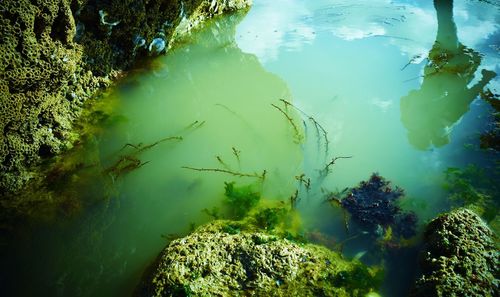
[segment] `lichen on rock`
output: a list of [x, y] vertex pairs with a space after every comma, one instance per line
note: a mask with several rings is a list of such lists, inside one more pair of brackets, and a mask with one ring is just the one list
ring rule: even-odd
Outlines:
[[240, 230], [240, 232], [228, 232], [228, 227], [238, 222], [218, 220], [198, 228], [195, 232], [186, 237], [172, 241], [163, 251], [154, 267], [150, 276], [146, 277], [136, 294], [140, 296], [313, 296], [364, 296], [378, 286], [380, 278], [380, 271], [374, 268], [369, 268], [357, 261], [346, 261], [338, 254], [320, 246], [309, 244], [299, 244], [259, 230]]
[[411, 296], [416, 297], [428, 297], [437, 296], [441, 297], [466, 296], [474, 297], [485, 296], [500, 296], [500, 282], [499, 253], [494, 238], [494, 234], [478, 215], [467, 209], [458, 209], [448, 213], [444, 214], [431, 221], [427, 227], [424, 235], [425, 247], [421, 257], [421, 264], [423, 275], [417, 280]]

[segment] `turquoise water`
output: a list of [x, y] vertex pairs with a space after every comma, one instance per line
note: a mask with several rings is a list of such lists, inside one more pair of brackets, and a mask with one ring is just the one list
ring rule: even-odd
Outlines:
[[[202, 210], [222, 206], [225, 181], [258, 185], [266, 199], [287, 201], [298, 188], [300, 200], [297, 207], [302, 216], [304, 230], [317, 232], [337, 243], [356, 235], [345, 233], [342, 212], [325, 203], [324, 191], [353, 187], [376, 171], [406, 191], [403, 207], [417, 211], [421, 224], [449, 207], [442, 185], [444, 169], [474, 163], [486, 166], [497, 155], [478, 149], [478, 134], [485, 129], [489, 107], [476, 96], [485, 85], [498, 93], [499, 80], [483, 69], [498, 72], [499, 6], [477, 1], [455, 1], [453, 17], [443, 8], [437, 12], [431, 2], [402, 1], [255, 1], [248, 15], [235, 15], [215, 20], [166, 55], [137, 70], [107, 96], [118, 103], [113, 113], [122, 120], [103, 127], [103, 132], [94, 136], [100, 161], [106, 170], [99, 179], [108, 185], [108, 191], [94, 204], [81, 216], [40, 227], [17, 238], [15, 243], [5, 248], [5, 268], [1, 278], [9, 296], [130, 296], [144, 271], [167, 243], [169, 235], [187, 235], [192, 224], [199, 225], [211, 219]], [[382, 296], [403, 296], [415, 270], [415, 250], [395, 251], [387, 260], [388, 280], [381, 289]], [[444, 69], [454, 69], [461, 75], [435, 74], [427, 62], [445, 51], [453, 54]], [[372, 248], [368, 238], [360, 236], [345, 246], [344, 253], [348, 258]], [[351, 157], [337, 160], [326, 179], [318, 173], [333, 157]], [[302, 174], [311, 179], [311, 187], [308, 191], [294, 178]], [[313, 118], [326, 132], [318, 130], [309, 117]]]

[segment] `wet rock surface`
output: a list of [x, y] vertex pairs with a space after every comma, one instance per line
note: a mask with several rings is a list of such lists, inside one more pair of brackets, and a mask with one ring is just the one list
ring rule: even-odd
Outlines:
[[440, 216], [429, 223], [424, 236], [426, 244], [421, 256], [421, 265], [423, 274], [417, 281], [411, 296], [417, 297], [424, 296], [500, 296], [500, 283], [499, 254], [494, 239], [494, 234], [478, 215], [467, 209], [459, 209]]
[[199, 228], [189, 236], [172, 241], [161, 254], [150, 275], [145, 278], [137, 293], [138, 296], [309, 296], [363, 296], [378, 285], [377, 270], [368, 268], [356, 260], [351, 262], [342, 259], [340, 255], [323, 247], [310, 244], [301, 244], [259, 231], [250, 231], [228, 232], [231, 221], [215, 221]]

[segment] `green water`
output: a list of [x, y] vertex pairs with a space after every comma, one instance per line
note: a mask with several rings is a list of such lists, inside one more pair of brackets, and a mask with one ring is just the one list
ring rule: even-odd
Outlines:
[[[444, 8], [437, 12], [431, 2], [396, 1], [254, 1], [254, 6], [247, 15], [235, 15], [214, 20], [184, 44], [135, 72], [109, 94], [107, 99], [118, 102], [113, 114], [121, 120], [107, 125], [93, 139], [106, 174], [98, 177], [108, 188], [106, 193], [92, 193], [97, 202], [80, 216], [37, 228], [5, 248], [2, 286], [8, 296], [130, 296], [145, 269], [167, 243], [169, 234], [186, 235], [192, 224], [199, 225], [211, 219], [203, 210], [222, 206], [225, 181], [259, 186], [265, 198], [286, 201], [298, 188], [300, 201], [297, 206], [302, 215], [304, 230], [317, 230], [339, 242], [351, 236], [345, 232], [342, 212], [325, 203], [322, 189], [333, 190], [353, 186], [377, 172], [406, 190], [404, 208], [417, 211], [421, 224], [449, 207], [442, 185], [444, 169], [474, 163], [485, 166], [497, 155], [478, 149], [478, 133], [485, 129], [489, 106], [475, 97], [488, 81], [490, 89], [497, 90], [499, 81], [481, 74], [482, 69], [494, 71], [498, 69], [499, 7], [487, 3], [474, 1], [456, 1], [453, 18]], [[402, 296], [410, 284], [415, 262], [414, 250], [395, 253], [393, 262], [405, 263], [405, 270], [388, 260], [388, 278], [399, 274], [398, 285], [388, 281], [381, 290], [384, 296]], [[459, 68], [460, 75], [428, 75], [433, 69], [426, 67], [427, 59], [446, 50], [456, 54], [450, 64]], [[348, 257], [372, 247], [365, 237], [347, 244], [344, 252]], [[333, 157], [351, 157], [336, 160], [331, 173], [325, 179], [318, 173]], [[302, 174], [311, 179], [311, 187], [308, 191], [295, 177]], [[328, 134], [325, 138], [308, 117], [313, 117]], [[291, 102], [297, 109], [284, 105], [281, 99]], [[120, 163], [123, 155], [134, 156]]]

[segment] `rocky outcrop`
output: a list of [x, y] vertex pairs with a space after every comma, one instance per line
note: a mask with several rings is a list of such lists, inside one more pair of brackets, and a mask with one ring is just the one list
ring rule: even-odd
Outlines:
[[150, 276], [145, 280], [137, 295], [142, 296], [342, 296], [364, 296], [378, 285], [376, 269], [370, 269], [356, 261], [350, 262], [342, 259], [340, 255], [325, 248], [310, 244], [300, 244], [260, 231], [244, 231], [234, 232], [230, 221], [215, 221], [198, 229], [189, 236], [172, 241], [162, 253]]
[[421, 263], [423, 274], [417, 281], [411, 296], [418, 297], [428, 297], [437, 296], [441, 297], [466, 296], [472, 297], [477, 296], [500, 296], [499, 280], [500, 272], [498, 264], [500, 260], [498, 250], [495, 244], [493, 233], [478, 215], [467, 209], [458, 209], [434, 219], [427, 227], [424, 237], [426, 244], [422, 254]]
[[79, 136], [72, 127], [81, 114], [84, 102], [98, 91], [109, 86], [113, 80], [123, 75], [123, 71], [131, 68], [138, 59], [163, 53], [172, 46], [170, 41], [174, 35], [176, 40], [206, 19], [225, 12], [250, 6], [250, 0], [109, 0], [105, 1], [91, 0], [1, 0], [0, 5], [0, 157], [0, 193], [2, 197], [17, 192], [38, 174], [33, 168], [43, 160], [58, 154], [72, 146]]

